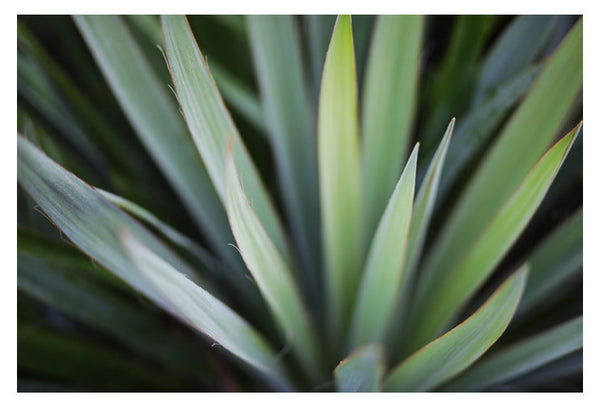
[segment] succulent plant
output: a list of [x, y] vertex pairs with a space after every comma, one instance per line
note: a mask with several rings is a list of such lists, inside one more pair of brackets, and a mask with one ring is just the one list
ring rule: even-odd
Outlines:
[[[568, 16], [467, 16], [451, 17], [399, 16], [197, 16], [130, 16], [20, 17], [18, 28], [18, 366], [20, 390], [164, 390], [389, 391], [580, 390], [582, 370], [582, 173], [581, 156], [582, 20]], [[50, 32], [61, 43], [58, 47], [41, 34]]]

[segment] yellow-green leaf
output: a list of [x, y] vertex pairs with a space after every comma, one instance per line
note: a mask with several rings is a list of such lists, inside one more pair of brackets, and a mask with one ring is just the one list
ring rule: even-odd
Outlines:
[[326, 277], [326, 297], [328, 301], [329, 328], [333, 337], [339, 337], [347, 323], [358, 284], [361, 255], [359, 236], [359, 191], [360, 181], [356, 73], [351, 24], [351, 17], [341, 15], [337, 20], [324, 66], [319, 104], [318, 127], [318, 156], [322, 228]]

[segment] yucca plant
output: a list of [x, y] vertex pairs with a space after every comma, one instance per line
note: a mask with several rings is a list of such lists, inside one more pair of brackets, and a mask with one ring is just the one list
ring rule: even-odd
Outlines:
[[582, 382], [582, 197], [581, 134], [582, 20], [568, 16], [471, 16], [449, 17], [397, 16], [299, 16], [172, 16], [20, 17], [18, 21], [18, 373], [20, 390], [214, 390], [385, 391], [580, 390]]

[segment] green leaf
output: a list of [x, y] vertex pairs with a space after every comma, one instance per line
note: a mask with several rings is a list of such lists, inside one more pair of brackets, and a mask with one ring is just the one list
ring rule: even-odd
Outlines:
[[[226, 69], [215, 61], [211, 61], [211, 71], [214, 77], [218, 87], [228, 105], [260, 130], [263, 130], [265, 125], [262, 109], [255, 93]], [[163, 45], [164, 41], [161, 27], [160, 20], [157, 16], [141, 15], [127, 15], [126, 17], [144, 33], [155, 45]], [[229, 21], [228, 17], [236, 17], [234, 16], [212, 16], [215, 17], [224, 17], [225, 21]], [[244, 33], [244, 25], [242, 19], [241, 24], [241, 32]]]
[[583, 209], [581, 208], [571, 216], [537, 246], [529, 256], [527, 261], [531, 266], [530, 278], [515, 318], [525, 314], [535, 307], [544, 303], [554, 291], [560, 290], [561, 285], [580, 269], [583, 264]]
[[307, 86], [304, 82], [299, 40], [296, 26], [291, 16], [264, 16], [255, 15], [247, 17], [248, 32], [263, 103], [266, 115], [269, 139], [274, 149], [280, 187], [283, 194], [287, 216], [300, 258], [313, 299], [318, 300], [320, 256], [317, 162], [312, 113], [309, 108]]
[[50, 159], [26, 139], [18, 135], [18, 152], [17, 159], [18, 181], [52, 221], [79, 249], [142, 293], [153, 299], [154, 292], [137, 274], [133, 273], [133, 268], [117, 239], [117, 230], [126, 228], [160, 256], [191, 278], [198, 279], [196, 273], [163, 244], [138, 223], [110, 203], [92, 188]]
[[208, 369], [204, 355], [200, 351], [196, 345], [173, 332], [167, 336], [163, 335], [168, 329], [161, 321], [160, 316], [127, 301], [85, 278], [80, 271], [74, 272], [48, 264], [28, 255], [22, 254], [19, 246], [17, 283], [20, 290], [94, 329], [110, 336], [125, 345], [133, 352], [155, 359], [167, 367], [183, 370], [208, 382], [215, 376]]
[[579, 317], [535, 335], [517, 342], [490, 354], [479, 361], [464, 374], [443, 387], [443, 391], [458, 391], [465, 392], [485, 390], [494, 385], [509, 381], [558, 359], [583, 347], [583, 318]]
[[333, 338], [339, 337], [349, 318], [358, 283], [361, 257], [359, 230], [359, 194], [360, 181], [357, 100], [357, 87], [351, 24], [350, 16], [340, 16], [337, 20], [327, 55], [323, 73], [319, 105], [318, 126], [318, 153], [322, 230], [326, 278], [326, 298], [329, 302], [328, 308], [329, 326]]
[[455, 120], [453, 117], [435, 153], [422, 182], [419, 188], [419, 192], [415, 200], [411, 222], [408, 242], [406, 251], [405, 268], [408, 274], [412, 275], [420, 256], [437, 196], [438, 186], [443, 173], [442, 170], [445, 166], [445, 157], [451, 146], [451, 140], [454, 128]]
[[533, 62], [548, 41], [557, 21], [557, 17], [548, 15], [522, 15], [514, 18], [510, 25], [505, 29], [490, 49], [482, 62], [473, 102], [474, 106], [480, 103], [489, 92]]
[[334, 379], [337, 391], [342, 392], [376, 392], [380, 391], [385, 369], [384, 360], [384, 350], [382, 346], [378, 344], [368, 344], [355, 350], [337, 366], [334, 372]]
[[508, 325], [516, 309], [525, 286], [528, 269], [526, 265], [518, 270], [500, 286], [490, 298], [472, 315], [462, 323], [441, 337], [423, 347], [393, 369], [387, 378], [384, 385], [384, 391], [426, 391], [434, 388], [467, 368], [483, 354], [502, 334]]
[[96, 191], [113, 204], [121, 209], [152, 227], [172, 243], [183, 249], [188, 253], [192, 255], [201, 262], [201, 264], [210, 269], [214, 269], [218, 261], [213, 257], [211, 253], [191, 239], [158, 218], [153, 214], [144, 208], [133, 202], [110, 192], [95, 187]]
[[448, 154], [440, 182], [439, 201], [440, 205], [446, 201], [445, 199], [456, 185], [462, 173], [469, 164], [475, 162], [494, 134], [493, 132], [519, 100], [523, 97], [541, 69], [538, 64], [525, 69], [501, 84], [495, 89], [493, 95], [474, 106], [458, 124], [454, 133], [453, 142], [449, 147]]
[[163, 16], [162, 19], [168, 63], [179, 101], [191, 133], [215, 188], [222, 202], [225, 202], [225, 161], [228, 137], [234, 139], [236, 164], [244, 181], [246, 194], [253, 204], [257, 214], [269, 235], [286, 260], [290, 259], [289, 247], [277, 213], [254, 165], [223, 102], [188, 24], [185, 16]]
[[242, 318], [228, 307], [199, 286], [195, 284], [126, 230], [122, 230], [119, 234], [119, 239], [131, 260], [137, 272], [157, 294], [163, 304], [168, 305], [167, 310], [176, 317], [210, 337], [218, 344], [256, 369], [268, 379], [282, 387], [289, 387], [286, 375], [282, 368], [274, 351], [261, 335], [257, 332]]
[[197, 224], [202, 228], [212, 247], [225, 259], [232, 256], [226, 245], [232, 241], [224, 211], [219, 202], [207, 173], [180, 116], [169, 97], [167, 87], [161, 84], [121, 19], [115, 16], [98, 16], [76, 16], [75, 21], [118, 101], [136, 131], [137, 135], [172, 185]]
[[428, 291], [438, 282], [450, 273], [450, 268], [458, 262], [476, 242], [501, 207], [510, 197], [549, 145], [559, 130], [582, 84], [582, 23], [578, 22], [559, 48], [546, 64], [517, 110], [512, 116], [485, 155], [449, 216], [447, 221], [437, 238], [422, 269], [422, 291]]
[[[403, 284], [395, 299], [395, 312], [388, 337], [390, 345], [398, 344], [409, 309], [409, 303], [414, 285], [415, 272], [421, 253], [433, 211], [446, 154], [448, 150], [454, 127], [454, 118], [450, 123], [438, 147], [421, 184], [413, 206], [405, 257], [403, 267]], [[395, 352], [401, 352], [400, 348], [396, 348]]]
[[411, 346], [413, 350], [434, 338], [454, 316], [458, 310], [475, 292], [482, 284], [514, 243], [537, 209], [549, 188], [581, 128], [581, 123], [565, 136], [541, 158], [509, 199], [501, 207], [464, 254], [451, 264], [447, 265], [447, 273], [439, 276], [435, 281], [426, 282], [429, 286], [421, 286], [416, 296], [414, 309], [418, 316], [414, 318], [415, 324], [412, 329], [411, 338]]
[[362, 197], [364, 217], [363, 235], [366, 240], [371, 239], [388, 199], [394, 188], [409, 148], [413, 120], [416, 110], [421, 48], [425, 18], [421, 16], [378, 16], [375, 26], [367, 66], [362, 111], [362, 138], [364, 146], [362, 151], [363, 171]]
[[[201, 267], [205, 276], [210, 274], [211, 281], [218, 285], [227, 285], [227, 292], [222, 292], [228, 296], [228, 300], [234, 299], [239, 301], [240, 297], [246, 307], [255, 307], [259, 313], [264, 309], [260, 295], [253, 284], [243, 275], [228, 273], [228, 265], [222, 263], [204, 248], [191, 239], [170, 226], [145, 209], [134, 203], [121, 197], [100, 189], [96, 188], [107, 200], [152, 227], [171, 243], [183, 250], [188, 259], [192, 260], [194, 265]], [[262, 323], [263, 319], [258, 316]]]
[[230, 152], [227, 157], [226, 170], [226, 198], [227, 212], [234, 235], [241, 254], [281, 329], [288, 344], [298, 353], [298, 358], [308, 373], [314, 376], [318, 369], [317, 340], [313, 327], [291, 271], [264, 229], [246, 196], [235, 165], [234, 152]]
[[[23, 187], [38, 203], [42, 209], [62, 232], [84, 252], [163, 308], [187, 323], [213, 337], [236, 355], [265, 373], [283, 379], [283, 375], [276, 366], [275, 354], [254, 330], [225, 305], [190, 280], [196, 274], [186, 264], [139, 224], [105, 199], [102, 195], [52, 161], [23, 137], [18, 136], [18, 178]], [[125, 233], [129, 247], [127, 253], [119, 240]], [[145, 266], [152, 268], [150, 276]], [[202, 325], [206, 317], [206, 328]], [[199, 314], [190, 316], [194, 311]]]
[[359, 287], [358, 295], [352, 317], [350, 336], [350, 347], [354, 348], [364, 343], [381, 341], [386, 333], [395, 304], [397, 296], [401, 291], [404, 282], [405, 262], [405, 256], [412, 213], [413, 205], [418, 147], [417, 143], [405, 167], [380, 221], [369, 251]]

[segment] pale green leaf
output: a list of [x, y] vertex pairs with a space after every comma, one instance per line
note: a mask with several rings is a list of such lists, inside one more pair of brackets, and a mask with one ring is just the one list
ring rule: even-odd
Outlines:
[[412, 213], [418, 150], [419, 145], [417, 143], [405, 167], [380, 221], [369, 251], [359, 287], [358, 295], [352, 317], [350, 336], [350, 349], [366, 343], [382, 341], [388, 328], [397, 297], [401, 290], [404, 281], [405, 263], [405, 256]]
[[[57, 227], [84, 252], [164, 309], [214, 338], [236, 355], [273, 378], [279, 377], [285, 382], [277, 365], [275, 354], [265, 342], [249, 325], [226, 306], [203, 289], [192, 282], [189, 277], [195, 277], [195, 272], [143, 227], [108, 201], [98, 192], [53, 162], [28, 141], [18, 135], [18, 179], [22, 186], [36, 201]], [[128, 253], [118, 239], [125, 234], [129, 245]], [[151, 272], [139, 265], [152, 267]], [[206, 327], [201, 325], [206, 316]], [[199, 315], [190, 316], [195, 310]]]
[[172, 15], [161, 17], [165, 38], [165, 44], [169, 67], [180, 103], [189, 128], [214, 186], [223, 204], [225, 199], [225, 160], [228, 138], [234, 138], [236, 164], [244, 181], [245, 191], [262, 223], [274, 243], [286, 259], [290, 258], [288, 244], [278, 215], [224, 103], [214, 82], [185, 17]]
[[426, 391], [434, 388], [467, 368], [483, 354], [502, 334], [508, 325], [516, 309], [525, 286], [528, 267], [524, 265], [504, 282], [479, 310], [462, 323], [441, 337], [423, 347], [393, 369], [387, 378], [384, 387], [384, 391]]
[[412, 217], [406, 253], [405, 268], [408, 274], [412, 274], [420, 257], [423, 245], [437, 196], [438, 186], [443, 173], [442, 169], [445, 169], [445, 157], [450, 148], [455, 121], [453, 118], [442, 138], [419, 188], [419, 192], [415, 200]]
[[256, 369], [275, 383], [285, 387], [289, 386], [286, 376], [274, 351], [262, 336], [257, 332], [243, 319], [228, 307], [199, 286], [195, 284], [171, 265], [152, 251], [126, 230], [122, 230], [119, 234], [119, 239], [131, 260], [137, 272], [156, 293], [163, 303], [169, 305], [167, 309], [176, 317], [210, 337], [218, 344]]
[[290, 346], [292, 350], [298, 353], [298, 358], [308, 373], [314, 376], [318, 369], [317, 341], [315, 332], [291, 271], [264, 229], [246, 196], [235, 165], [233, 152], [229, 152], [226, 167], [226, 196], [227, 212], [238, 247], [243, 258], [280, 327], [286, 341]]
[[467, 372], [443, 387], [443, 391], [459, 391], [464, 392], [484, 390], [494, 385], [509, 381], [569, 354], [583, 347], [583, 318], [579, 317], [535, 335], [521, 340], [483, 358], [471, 367]]
[[[409, 308], [409, 303], [414, 285], [416, 268], [419, 261], [437, 196], [438, 187], [445, 161], [446, 154], [449, 148], [455, 122], [454, 118], [450, 123], [435, 153], [422, 182], [413, 207], [403, 268], [404, 272], [403, 283], [395, 301], [395, 312], [388, 337], [390, 345], [397, 344], [400, 338]], [[392, 351], [392, 356], [401, 351], [400, 347]]]
[[483, 231], [546, 150], [558, 131], [582, 85], [582, 25], [581, 20], [563, 41], [560, 47], [546, 63], [522, 103], [506, 124], [475, 170], [434, 244], [422, 269], [422, 289], [428, 291], [441, 280], [450, 273], [450, 269], [463, 257], [482, 235]]
[[225, 259], [232, 256], [226, 245], [231, 242], [231, 236], [224, 211], [219, 202], [207, 173], [181, 118], [170, 98], [166, 84], [161, 84], [138, 46], [121, 19], [115, 16], [98, 15], [94, 16], [76, 16], [75, 21], [123, 110], [136, 131], [139, 138], [165, 175], [198, 225], [202, 228], [214, 249]]
[[[227, 69], [216, 62], [211, 60], [210, 65], [210, 70], [214, 77], [218, 87], [228, 105], [260, 130], [263, 130], [265, 125], [262, 109], [255, 93], [247, 86], [228, 71]], [[163, 45], [164, 41], [161, 27], [160, 20], [157, 16], [143, 15], [127, 15], [126, 17], [146, 35], [148, 39], [156, 45]], [[225, 21], [229, 21], [228, 17], [237, 17], [235, 16], [212, 16], [215, 17], [224, 17]], [[242, 18], [240, 29], [244, 32], [244, 26]]]
[[381, 215], [394, 188], [408, 152], [413, 120], [416, 111], [418, 82], [422, 40], [425, 16], [379, 16], [376, 21], [367, 64], [364, 93], [362, 104], [362, 140], [364, 145], [362, 153], [363, 167], [363, 228], [362, 233], [366, 241], [371, 239]]
[[185, 249], [187, 253], [191, 254], [196, 258], [200, 260], [202, 264], [208, 268], [214, 269], [218, 261], [204, 248], [190, 238], [186, 236], [155, 216], [151, 212], [135, 203], [122, 197], [99, 188], [95, 187], [96, 191], [113, 204], [152, 227], [171, 242], [181, 248]]
[[334, 379], [337, 391], [342, 392], [376, 392], [380, 391], [381, 385], [383, 379], [385, 367], [383, 346], [376, 344], [368, 344], [355, 350], [337, 366], [334, 372]]
[[483, 283], [512, 245], [529, 222], [548, 190], [581, 128], [581, 123], [565, 136], [540, 159], [513, 194], [503, 205], [489, 222], [463, 255], [447, 266], [447, 273], [441, 276], [428, 287], [421, 287], [415, 302], [411, 341], [411, 350], [419, 347], [434, 338], [457, 312], [460, 307], [468, 300]]
[[117, 229], [128, 229], [160, 256], [190, 277], [197, 279], [196, 273], [178, 257], [137, 222], [109, 202], [87, 184], [51, 160], [29, 141], [18, 134], [17, 170], [19, 183], [39, 205], [43, 211], [52, 221], [78, 248], [139, 291], [153, 299], [154, 293], [139, 275], [133, 272], [133, 268], [117, 239]]
[[322, 231], [326, 277], [326, 291], [328, 302], [329, 328], [333, 337], [338, 337], [348, 321], [358, 284], [361, 256], [359, 230], [359, 193], [360, 181], [356, 71], [355, 67], [351, 22], [350, 16], [339, 16], [337, 21], [324, 65], [319, 105], [318, 126], [318, 154]]
[[253, 53], [253, 58], [266, 117], [269, 139], [274, 150], [278, 179], [292, 233], [313, 301], [319, 301], [319, 290], [320, 246], [318, 186], [315, 131], [307, 93], [307, 86], [303, 78], [301, 52], [297, 29], [292, 16], [268, 16], [252, 15], [247, 17], [247, 23], [250, 43]]

